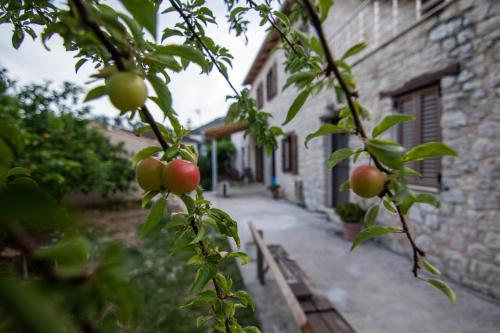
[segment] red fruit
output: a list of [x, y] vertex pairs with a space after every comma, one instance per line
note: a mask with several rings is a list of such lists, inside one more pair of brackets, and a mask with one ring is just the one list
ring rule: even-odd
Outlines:
[[136, 173], [137, 181], [140, 187], [146, 191], [155, 191], [159, 190], [162, 184], [161, 179], [163, 170], [165, 166], [162, 162], [155, 158], [151, 157], [140, 161], [136, 169]]
[[168, 163], [164, 169], [163, 173], [162, 182], [167, 188], [171, 192], [179, 194], [188, 193], [192, 191], [199, 185], [200, 181], [200, 172], [197, 166], [190, 162], [183, 160], [178, 159], [172, 161]]
[[376, 196], [383, 190], [384, 186], [384, 175], [380, 170], [373, 166], [367, 165], [356, 167], [353, 171], [352, 171], [349, 182], [352, 190], [358, 195], [364, 198], [371, 198]]

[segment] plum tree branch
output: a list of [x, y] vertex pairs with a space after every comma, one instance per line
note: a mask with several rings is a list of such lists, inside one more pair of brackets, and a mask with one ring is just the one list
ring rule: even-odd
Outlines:
[[237, 96], [239, 96], [239, 93], [230, 80], [227, 73], [223, 70], [206, 44], [201, 38], [197, 32], [195, 28], [190, 21], [189, 18], [175, 0], [168, 0], [172, 6], [178, 13], [186, 24], [187, 27], [195, 39], [196, 39], [212, 62], [216, 67], [218, 71], [224, 78], [228, 84], [235, 94]]
[[[364, 128], [354, 102], [354, 96], [345, 82], [336, 64], [324, 32], [321, 21], [310, 0], [302, 0], [303, 7], [305, 8], [310, 18], [312, 24], [319, 38], [327, 63], [326, 74], [332, 73], [339, 84], [346, 97], [349, 109], [354, 121], [357, 135], [359, 135], [364, 142], [368, 139]], [[403, 232], [407, 237], [412, 248], [413, 252], [413, 267], [412, 271], [414, 276], [418, 279], [418, 270], [420, 269], [419, 260], [421, 256], [425, 256], [425, 252], [418, 247], [413, 239], [405, 217], [399, 205], [393, 201], [397, 211], [400, 221], [403, 228]], [[389, 174], [392, 172], [384, 167], [380, 161], [374, 156], [370, 154], [373, 161], [377, 168], [385, 173]], [[385, 185], [384, 194], [385, 195], [390, 193]]]
[[[98, 24], [94, 21], [91, 18], [90, 12], [84, 3], [80, 0], [68, 0], [73, 3], [78, 11], [80, 17], [84, 24], [91, 29], [99, 40], [110, 54], [119, 71], [126, 71], [125, 65], [122, 59], [122, 53], [117, 49]], [[169, 147], [169, 146], [162, 134], [149, 110], [145, 104], [140, 110], [159, 142], [164, 151]]]

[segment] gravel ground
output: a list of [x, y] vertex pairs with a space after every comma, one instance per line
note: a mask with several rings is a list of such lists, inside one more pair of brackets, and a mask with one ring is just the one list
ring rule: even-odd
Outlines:
[[[342, 239], [334, 222], [328, 222], [323, 215], [310, 212], [284, 200], [272, 200], [262, 187], [251, 186], [244, 190], [232, 188], [233, 197], [227, 198], [212, 197], [216, 206], [227, 211], [238, 222], [242, 246], [254, 253], [255, 248], [251, 243], [251, 236], [247, 225], [250, 220], [263, 232], [267, 244], [281, 244], [309, 276], [311, 285], [316, 292], [326, 296], [351, 324], [358, 333], [417, 333], [428, 332], [451, 333], [500, 333], [500, 304], [488, 300], [463, 287], [450, 283], [457, 294], [457, 305], [451, 305], [446, 297], [431, 286], [412, 278], [410, 259], [394, 253], [374, 242], [367, 243], [350, 253], [350, 243]], [[281, 294], [273, 280], [271, 274], [267, 274], [267, 283], [264, 287], [257, 282], [255, 261], [241, 268], [245, 283], [255, 298], [264, 333], [299, 332]]]

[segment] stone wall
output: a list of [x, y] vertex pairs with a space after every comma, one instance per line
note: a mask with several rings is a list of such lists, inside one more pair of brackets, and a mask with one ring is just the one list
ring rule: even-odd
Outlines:
[[[460, 72], [456, 75], [443, 77], [440, 82], [442, 111], [442, 140], [459, 152], [460, 158], [442, 158], [442, 189], [429, 188], [424, 190], [437, 195], [442, 202], [442, 208], [436, 209], [422, 205], [413, 208], [410, 217], [411, 226], [419, 246], [427, 251], [429, 260], [439, 267], [452, 279], [497, 298], [500, 298], [500, 205], [500, 1], [485, 0], [469, 1], [455, 1], [438, 14], [423, 22], [354, 66], [355, 75], [360, 79], [359, 89], [364, 104], [372, 109], [374, 115], [372, 125], [384, 115], [394, 111], [391, 98], [380, 99], [379, 92], [393, 89], [418, 76], [435, 71], [454, 63], [460, 63]], [[402, 237], [384, 237], [384, 243], [399, 252], [408, 253], [407, 241]], [[380, 220], [388, 224], [398, 223], [394, 217], [385, 214]]]
[[[442, 188], [414, 188], [415, 191], [432, 192], [442, 201], [442, 207], [438, 209], [423, 205], [415, 205], [409, 218], [417, 243], [428, 252], [428, 260], [435, 264], [450, 278], [500, 300], [500, 220], [494, 216], [500, 213], [500, 1], [488, 0], [452, 0], [442, 11], [424, 20], [355, 64], [353, 68], [359, 80], [359, 90], [363, 104], [372, 110], [373, 120], [367, 124], [369, 131], [383, 115], [395, 112], [392, 98], [380, 98], [380, 92], [396, 89], [412, 79], [441, 69], [451, 64], [459, 63], [460, 71], [457, 75], [445, 76], [440, 80], [442, 115], [442, 140], [460, 153], [460, 158], [442, 158]], [[282, 173], [281, 144], [276, 154], [276, 175], [285, 198], [296, 202], [295, 181], [302, 181], [306, 208], [313, 210], [330, 211], [331, 173], [326, 170], [325, 164], [330, 152], [330, 137], [315, 138], [306, 150], [303, 144], [305, 137], [321, 125], [320, 117], [326, 113], [326, 108], [336, 101], [333, 92], [329, 91], [310, 98], [293, 121], [283, 128], [285, 132], [293, 132], [298, 135], [299, 174]], [[269, 101], [265, 98], [263, 110], [272, 113], [271, 125], [281, 125], [297, 91], [290, 87]], [[264, 82], [269, 69], [275, 62], [278, 67], [278, 87], [284, 86], [287, 76], [281, 64], [284, 57], [282, 51], [277, 51], [269, 58], [252, 85], [253, 93], [260, 82]], [[327, 36], [332, 36], [332, 31], [358, 1], [336, 3], [333, 14], [325, 24]], [[409, 255], [406, 239], [396, 236], [382, 237], [383, 242], [396, 251]], [[383, 212], [379, 219], [380, 223], [397, 225], [395, 217]], [[270, 184], [270, 161], [267, 157], [265, 183]], [[252, 150], [250, 165], [255, 171], [255, 147], [250, 144]], [[351, 137], [350, 145], [358, 148], [361, 143]], [[247, 146], [250, 141], [237, 139]], [[359, 199], [351, 193], [350, 200]]]

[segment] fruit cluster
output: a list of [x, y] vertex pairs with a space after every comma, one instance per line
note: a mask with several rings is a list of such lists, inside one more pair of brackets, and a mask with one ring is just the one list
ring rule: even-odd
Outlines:
[[158, 191], [164, 189], [177, 194], [182, 194], [191, 192], [200, 184], [200, 172], [197, 166], [190, 162], [178, 159], [172, 161], [167, 164], [154, 157], [150, 157], [141, 161], [137, 167], [136, 174], [138, 183], [141, 188], [146, 191]]

